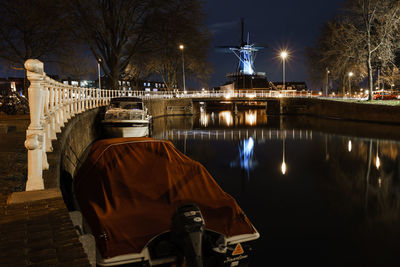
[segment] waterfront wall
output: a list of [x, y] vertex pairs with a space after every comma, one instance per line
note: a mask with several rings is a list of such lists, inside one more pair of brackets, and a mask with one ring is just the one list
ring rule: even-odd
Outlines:
[[372, 104], [368, 104], [364, 102], [356, 103], [331, 100], [308, 98], [284, 98], [280, 100], [280, 114], [287, 115], [305, 115], [331, 119], [351, 120], [356, 121], [372, 122], [396, 124], [400, 124], [400, 106], [393, 106]]
[[154, 99], [144, 100], [145, 104], [148, 109], [149, 113], [154, 118], [173, 115], [193, 115], [193, 101], [190, 99], [177, 99], [173, 98], [171, 99]]

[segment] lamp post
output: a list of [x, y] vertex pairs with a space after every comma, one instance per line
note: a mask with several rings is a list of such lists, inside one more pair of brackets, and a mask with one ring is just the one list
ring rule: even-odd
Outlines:
[[353, 72], [349, 72], [348, 74], [349, 78], [349, 92], [351, 98], [351, 77], [354, 75]]
[[182, 67], [183, 77], [183, 81], [184, 93], [186, 92], [185, 79], [185, 74], [184, 59], [184, 45], [182, 44], [178, 46], [180, 47], [179, 48], [182, 52]]
[[99, 89], [101, 89], [101, 74], [100, 63], [102, 62], [101, 58], [98, 58], [98, 73], [99, 85]]
[[285, 61], [288, 55], [287, 51], [283, 50], [285, 51], [282, 51], [280, 54], [281, 59], [282, 57], [282, 63], [283, 71], [282, 76], [283, 74], [283, 85], [282, 87], [284, 91], [285, 89]]
[[326, 70], [326, 84], [325, 93], [326, 97], [328, 97], [328, 93], [329, 81], [329, 74], [330, 72], [327, 68]]

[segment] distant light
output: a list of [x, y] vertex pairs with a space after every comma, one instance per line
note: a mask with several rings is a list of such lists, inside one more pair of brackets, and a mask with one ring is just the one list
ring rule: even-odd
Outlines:
[[352, 150], [352, 143], [350, 139], [348, 142], [348, 151], [351, 152]]
[[179, 49], [183, 50], [184, 49], [184, 45], [182, 43], [180, 46], [179, 44]]
[[380, 178], [378, 178], [378, 185], [380, 189], [382, 184], [382, 179]]
[[379, 156], [377, 154], [376, 159], [376, 163], [375, 161], [376, 165], [376, 168], [379, 169], [381, 164]]
[[288, 54], [289, 53], [285, 50], [281, 52], [280, 55], [280, 56], [283, 60], [287, 58]]
[[283, 161], [281, 167], [281, 171], [283, 175], [285, 175], [287, 170], [287, 167], [285, 161]]
[[349, 75], [351, 77], [354, 75], [353, 72], [349, 72], [348, 76]]

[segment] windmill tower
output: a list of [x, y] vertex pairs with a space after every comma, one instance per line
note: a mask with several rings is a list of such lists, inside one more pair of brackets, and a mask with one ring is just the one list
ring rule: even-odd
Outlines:
[[240, 46], [218, 46], [231, 52], [236, 56], [238, 60], [238, 64], [235, 72], [225, 75], [232, 80], [234, 84], [234, 89], [244, 89], [265, 88], [269, 87], [265, 72], [255, 72], [254, 61], [255, 61], [257, 52], [263, 49], [265, 46], [257, 46], [254, 44], [250, 44], [249, 33], [245, 42], [244, 37], [244, 21], [242, 17], [241, 22], [241, 42]]

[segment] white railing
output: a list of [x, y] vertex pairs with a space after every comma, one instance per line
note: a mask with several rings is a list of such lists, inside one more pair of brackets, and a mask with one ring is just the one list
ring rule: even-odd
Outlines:
[[298, 92], [295, 90], [264, 90], [260, 89], [246, 90], [240, 90], [218, 91], [187, 91], [169, 92], [159, 91], [155, 92], [137, 91], [120, 91], [127, 95], [140, 97], [144, 99], [171, 98], [222, 98], [226, 99], [245, 98], [249, 99], [266, 98], [272, 98], [295, 97], [314, 97], [310, 92]]
[[28, 150], [28, 177], [26, 187], [26, 191], [44, 189], [44, 184], [42, 176], [43, 171], [49, 168], [46, 152], [50, 152], [53, 150], [51, 141], [57, 139], [56, 133], [60, 133], [62, 128], [68, 120], [76, 115], [91, 109], [108, 104], [111, 98], [117, 95], [117, 91], [94, 88], [85, 88], [63, 84], [48, 77], [44, 71], [43, 63], [35, 59], [30, 59], [25, 62], [25, 67], [27, 71], [27, 76], [30, 82], [30, 86], [28, 90], [30, 115], [30, 124], [27, 130], [25, 146]]

